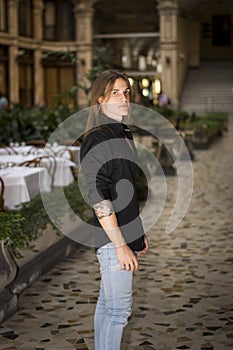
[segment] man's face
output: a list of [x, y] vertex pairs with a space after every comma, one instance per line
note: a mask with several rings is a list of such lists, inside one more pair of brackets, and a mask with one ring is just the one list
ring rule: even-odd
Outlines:
[[122, 120], [122, 116], [124, 116], [128, 115], [130, 99], [130, 90], [125, 80], [121, 78], [115, 80], [115, 82], [109, 96], [104, 97], [106, 96], [100, 98], [99, 101], [101, 103], [102, 107], [102, 111], [109, 117], [116, 120], [116, 121], [121, 122]]

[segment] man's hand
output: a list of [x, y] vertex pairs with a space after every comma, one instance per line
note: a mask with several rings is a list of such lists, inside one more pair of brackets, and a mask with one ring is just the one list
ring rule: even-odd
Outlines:
[[145, 245], [144, 249], [138, 252], [138, 255], [141, 256], [145, 254], [146, 254], [147, 250], [148, 252], [149, 246], [148, 240], [146, 235], [144, 235], [144, 245]]
[[[126, 243], [124, 238], [118, 225], [117, 219], [112, 204], [110, 200], [104, 200], [95, 204], [93, 207], [101, 225], [105, 231], [107, 235], [114, 245], [116, 250], [117, 256], [121, 266], [121, 270], [133, 271], [138, 270], [139, 265], [136, 256]], [[140, 251], [138, 255], [145, 254], [148, 249], [148, 242], [146, 237], [144, 234], [144, 238], [145, 248], [141, 251]]]
[[128, 245], [122, 245], [124, 246], [120, 246], [116, 247], [116, 251], [118, 259], [120, 263], [121, 267], [122, 270], [133, 271], [138, 270], [139, 265], [137, 259], [135, 255], [129, 247]]

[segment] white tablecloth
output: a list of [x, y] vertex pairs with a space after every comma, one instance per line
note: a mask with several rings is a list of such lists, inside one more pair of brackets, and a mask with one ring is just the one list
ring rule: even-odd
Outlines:
[[72, 146], [58, 145], [56, 146], [46, 147], [44, 151], [44, 155], [51, 155], [58, 156], [64, 158], [70, 159], [70, 152], [68, 151], [72, 151], [74, 155], [74, 163], [75, 161], [76, 165], [79, 165], [80, 162], [79, 158], [80, 154], [80, 146]]
[[79, 166], [80, 162], [79, 158], [80, 154], [80, 148], [81, 147], [77, 146], [55, 145], [47, 146], [44, 148], [37, 148], [33, 146], [29, 145], [24, 145], [26, 146], [16, 146], [12, 147], [8, 146], [0, 148], [0, 156], [6, 155], [18, 155], [29, 156], [33, 155], [34, 157], [39, 156], [52, 156], [66, 158], [70, 160], [71, 156], [70, 152], [72, 152], [72, 159], [76, 164], [76, 166]]
[[4, 206], [8, 209], [14, 209], [18, 205], [24, 202], [30, 201], [30, 199], [34, 197], [41, 192], [47, 192], [51, 190], [50, 182], [51, 182], [46, 168], [40, 167], [33, 168], [27, 167], [14, 167], [12, 168], [0, 169], [0, 176], [3, 180], [5, 185], [4, 198]]
[[17, 146], [19, 147], [13, 146], [15, 147], [4, 147], [0, 148], [0, 155], [18, 154], [28, 154], [36, 150], [36, 148], [32, 146]]
[[[74, 178], [71, 170], [71, 166], [75, 166], [76, 164], [69, 159], [65, 157], [55, 157], [56, 163], [56, 170], [54, 176], [54, 186], [66, 186], [70, 184], [70, 183], [74, 181]], [[19, 154], [13, 155], [0, 155], [0, 165], [4, 166], [16, 166], [25, 161], [30, 160], [36, 158], [36, 155], [31, 154], [24, 156], [26, 155]], [[45, 166], [49, 161], [50, 160], [43, 159], [42, 163], [42, 165], [44, 161]], [[41, 153], [37, 155], [40, 156], [45, 156], [42, 150]]]

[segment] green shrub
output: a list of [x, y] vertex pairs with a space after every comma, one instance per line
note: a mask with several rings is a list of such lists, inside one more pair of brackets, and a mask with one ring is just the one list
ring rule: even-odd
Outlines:
[[[19, 249], [31, 249], [33, 242], [37, 239], [48, 224], [51, 224], [57, 232], [59, 234], [57, 227], [50, 220], [42, 201], [41, 195], [38, 195], [29, 202], [22, 203], [18, 210], [11, 210], [0, 213], [0, 240], [4, 241], [6, 246], [12, 255], [18, 257], [20, 256]], [[84, 220], [90, 219], [87, 213], [89, 207], [85, 202], [82, 197], [76, 182], [74, 182], [63, 188], [66, 199], [74, 212]], [[56, 213], [55, 218], [61, 219], [63, 213], [58, 211], [61, 206], [59, 204], [59, 195], [60, 189], [56, 188], [51, 192], [46, 193], [45, 197], [53, 208]]]
[[69, 116], [75, 111], [71, 109], [65, 104], [60, 105], [55, 109], [51, 109], [45, 106], [41, 107], [37, 106], [31, 107], [22, 106], [18, 104], [9, 109], [0, 111], [0, 144], [5, 144], [7, 145], [11, 142], [19, 142], [19, 143], [34, 139], [42, 139], [46, 141], [48, 140], [51, 134], [57, 127], [61, 123]]
[[219, 133], [226, 127], [227, 123], [227, 115], [224, 113], [212, 113], [210, 114], [201, 116], [197, 116], [190, 121], [185, 121], [181, 122], [180, 126], [182, 130], [189, 130], [200, 131], [200, 130], [206, 133], [206, 135], [211, 134], [214, 132]]

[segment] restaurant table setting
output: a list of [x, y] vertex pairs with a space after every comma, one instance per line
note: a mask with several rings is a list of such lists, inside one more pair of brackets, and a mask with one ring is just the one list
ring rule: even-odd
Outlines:
[[70, 156], [69, 150], [76, 153], [75, 157], [78, 163], [79, 161], [79, 156], [80, 146], [75, 146], [69, 145], [69, 146], [56, 143], [56, 142], [52, 144], [47, 143], [45, 148], [39, 148], [32, 145], [26, 145], [25, 142], [20, 143], [22, 144], [16, 143], [10, 143], [9, 146], [4, 146], [0, 147], [0, 155], [17, 154], [24, 154], [22, 155], [34, 154], [34, 155], [43, 153], [47, 155], [62, 156], [69, 158]]
[[37, 167], [33, 168], [27, 167], [8, 167], [0, 169], [0, 176], [4, 183], [4, 192], [3, 196], [5, 209], [14, 209], [23, 202], [26, 202], [33, 198], [41, 192], [47, 192], [51, 191], [51, 181], [48, 173], [46, 168], [42, 167]]
[[29, 200], [37, 195], [41, 191], [50, 191], [54, 187], [61, 187], [66, 186], [74, 181], [74, 177], [72, 169], [79, 167], [79, 156], [80, 146], [70, 146], [54, 144], [52, 145], [48, 145], [44, 148], [38, 148], [34, 146], [24, 144], [12, 143], [8, 146], [2, 147], [0, 149], [0, 176], [4, 183], [4, 204], [6, 209], [13, 209], [21, 203]]
[[21, 154], [16, 154], [0, 155], [0, 167], [3, 166], [11, 167], [18, 166], [23, 163], [40, 157], [42, 157], [41, 164], [45, 166], [50, 162], [52, 161], [57, 164], [55, 166], [55, 170], [53, 182], [53, 186], [66, 186], [73, 182], [74, 180], [71, 168], [73, 166], [78, 166], [66, 156], [58, 156], [48, 155], [48, 153], [39, 150], [34, 153], [25, 154], [19, 153]]
[[35, 151], [35, 147], [28, 145], [15, 145], [17, 146], [10, 145], [12, 146], [8, 146], [2, 147], [0, 149], [0, 155], [20, 154], [25, 154], [25, 155]]

